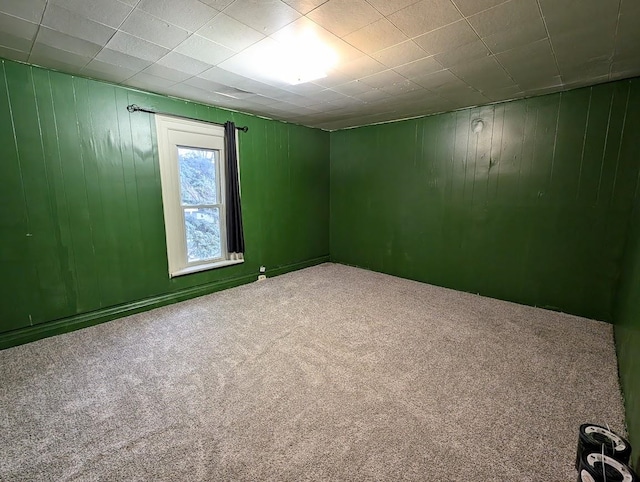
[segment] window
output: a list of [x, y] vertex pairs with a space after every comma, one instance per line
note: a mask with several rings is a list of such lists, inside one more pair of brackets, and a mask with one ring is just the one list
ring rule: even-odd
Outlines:
[[225, 180], [225, 139], [223, 127], [199, 122], [156, 115], [160, 166], [169, 270], [171, 277], [243, 262], [242, 256], [228, 252], [226, 237]]

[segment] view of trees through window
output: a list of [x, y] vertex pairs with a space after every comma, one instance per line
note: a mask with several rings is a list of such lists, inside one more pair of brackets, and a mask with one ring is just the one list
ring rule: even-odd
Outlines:
[[180, 177], [181, 202], [184, 214], [188, 262], [192, 262], [218, 258], [222, 257], [220, 225], [220, 209], [218, 196], [217, 175], [216, 163], [218, 162], [218, 151], [206, 149], [196, 149], [184, 147], [178, 147], [178, 153]]

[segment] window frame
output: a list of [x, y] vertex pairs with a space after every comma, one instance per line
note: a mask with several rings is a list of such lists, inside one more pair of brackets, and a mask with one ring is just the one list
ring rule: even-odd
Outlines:
[[[207, 123], [161, 115], [155, 115], [165, 228], [169, 277], [174, 277], [241, 263], [243, 259], [231, 259], [227, 249], [226, 230], [226, 213], [225, 204], [226, 200], [225, 137], [223, 127]], [[219, 151], [216, 166], [217, 196], [216, 203], [212, 205], [201, 205], [205, 208], [219, 206], [220, 237], [221, 257], [189, 262], [187, 249], [185, 209], [191, 208], [198, 209], [200, 205], [182, 205], [178, 151], [179, 147]]]

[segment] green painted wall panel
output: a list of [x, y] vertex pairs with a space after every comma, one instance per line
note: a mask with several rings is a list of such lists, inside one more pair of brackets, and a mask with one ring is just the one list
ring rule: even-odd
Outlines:
[[33, 266], [27, 264], [28, 256], [27, 249], [29, 226], [21, 169], [20, 159], [18, 155], [14, 124], [11, 113], [13, 107], [10, 102], [5, 65], [2, 65], [0, 80], [0, 123], [3, 127], [0, 131], [0, 177], [3, 183], [0, 195], [0, 260], [4, 279], [11, 281], [14, 290], [0, 290], [0, 302], [4, 308], [7, 329], [16, 329], [31, 325], [28, 307], [32, 304], [33, 294], [29, 287], [34, 286], [35, 274]]
[[[0, 287], [0, 332], [10, 336], [26, 327], [49, 324], [64, 327], [64, 319], [76, 320], [95, 311], [101, 319], [109, 318], [108, 309], [150, 299], [179, 299], [182, 293], [206, 293], [198, 287], [233, 285], [257, 275], [259, 266], [267, 266], [267, 274], [329, 256], [329, 133], [137, 91], [8, 61], [1, 61], [0, 90], [0, 176], [4, 185], [0, 193], [0, 259], [4, 273]], [[168, 273], [159, 168], [153, 115], [127, 112], [126, 105], [134, 103], [151, 108], [216, 121], [233, 120], [250, 128], [248, 133], [239, 132], [242, 195], [246, 245], [245, 264], [169, 279]]]
[[633, 459], [636, 469], [640, 467], [640, 321], [640, 203], [637, 203], [630, 235], [625, 254], [623, 275], [619, 292], [615, 321], [615, 335], [618, 358], [620, 379], [624, 395], [628, 430], [631, 444], [634, 448]]
[[629, 159], [640, 159], [640, 144], [637, 137], [640, 127], [640, 91], [635, 84], [630, 91], [628, 99], [629, 107], [625, 121], [624, 135], [620, 144], [620, 170], [617, 186], [622, 184], [633, 186], [633, 202], [635, 207], [631, 222], [622, 265], [623, 269], [618, 292], [614, 321], [620, 380], [625, 400], [628, 430], [631, 444], [634, 448], [632, 459], [636, 470], [640, 469], [640, 294], [640, 177], [630, 164]]
[[[637, 79], [529, 99], [469, 109], [414, 120], [335, 132], [331, 137], [331, 258], [336, 261], [462, 290], [611, 321], [614, 299], [640, 158], [626, 151], [622, 140], [629, 130], [630, 95], [637, 95], [640, 85]], [[479, 133], [472, 132], [473, 121], [481, 119], [485, 128]]]

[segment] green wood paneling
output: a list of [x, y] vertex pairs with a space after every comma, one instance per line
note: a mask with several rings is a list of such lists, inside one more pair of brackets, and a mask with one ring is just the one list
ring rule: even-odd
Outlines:
[[[335, 132], [331, 137], [331, 254], [332, 260], [457, 289], [610, 321], [634, 190], [640, 166], [640, 156], [629, 152], [622, 140], [629, 132], [629, 119], [640, 84], [637, 80], [616, 82], [568, 92], [448, 113], [414, 120]], [[485, 128], [477, 134], [470, 127], [475, 119], [482, 119]]]
[[625, 401], [628, 431], [634, 451], [632, 455], [632, 460], [636, 470], [640, 469], [640, 262], [640, 179], [631, 162], [640, 158], [640, 142], [638, 142], [637, 133], [640, 129], [640, 90], [635, 79], [629, 94], [627, 115], [624, 121], [624, 134], [619, 145], [620, 172], [617, 177], [617, 190], [622, 185], [631, 186], [635, 209], [633, 214], [622, 265], [622, 277], [619, 287], [615, 315], [615, 333], [620, 379]]
[[[28, 326], [42, 324], [42, 329], [29, 329], [28, 340], [49, 334], [45, 324], [51, 323], [54, 332], [91, 323], [91, 313], [96, 313], [96, 319], [109, 319], [110, 313], [128, 310], [144, 300], [182, 300], [186, 293], [201, 294], [214, 288], [252, 279], [262, 264], [273, 274], [328, 256], [329, 198], [329, 133], [179, 100], [167, 98], [8, 61], [0, 61], [0, 175], [3, 184], [0, 193], [0, 259], [4, 275], [0, 281], [0, 333], [12, 333]], [[128, 114], [126, 107], [130, 103], [214, 121], [232, 120], [250, 127], [249, 133], [239, 133], [242, 194], [246, 244], [245, 264], [169, 279], [154, 117], [143, 113]]]

